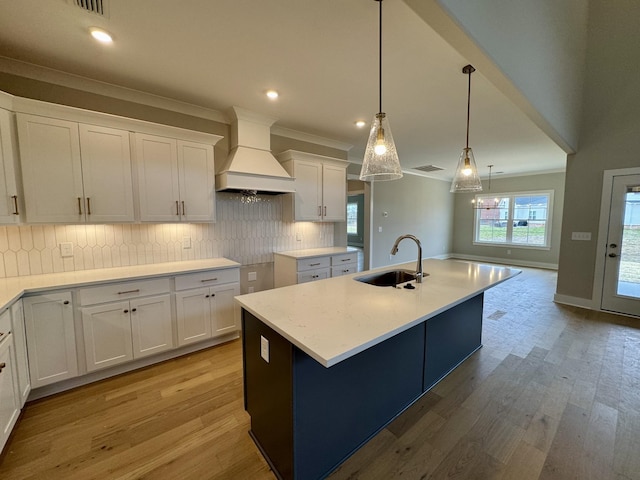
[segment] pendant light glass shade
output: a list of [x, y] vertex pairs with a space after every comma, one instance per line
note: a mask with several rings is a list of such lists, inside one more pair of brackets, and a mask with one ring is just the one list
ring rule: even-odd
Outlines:
[[399, 160], [389, 124], [386, 114], [382, 110], [382, 0], [375, 0], [379, 2], [379, 110], [373, 119], [364, 157], [360, 175], [360, 180], [365, 181], [377, 181], [396, 180], [403, 176]]
[[471, 75], [476, 69], [471, 65], [466, 65], [462, 70], [463, 74], [468, 75], [467, 119], [466, 124], [466, 146], [463, 148], [450, 189], [450, 193], [467, 192], [477, 192], [482, 191], [482, 186], [472, 149], [469, 146], [470, 103], [471, 89]]
[[450, 191], [451, 193], [460, 192], [477, 192], [482, 191], [482, 186], [472, 149], [467, 147], [462, 150]]
[[360, 175], [360, 180], [367, 181], [375, 181], [396, 180], [403, 176], [388, 120], [385, 113], [378, 113], [374, 117], [365, 153], [362, 167]]

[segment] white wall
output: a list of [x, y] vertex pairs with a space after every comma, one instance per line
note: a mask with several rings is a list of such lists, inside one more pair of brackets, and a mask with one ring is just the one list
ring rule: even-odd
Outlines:
[[[423, 258], [450, 253], [452, 244], [454, 195], [449, 193], [450, 183], [414, 175], [405, 174], [402, 179], [388, 182], [374, 182], [372, 187], [373, 207], [371, 214], [373, 232], [371, 240], [371, 268], [417, 260], [417, 248], [411, 240], [404, 240], [401, 244], [398, 254], [390, 258], [390, 251], [397, 237], [404, 234], [413, 234], [420, 239], [423, 249]], [[383, 232], [378, 232], [381, 226]]]

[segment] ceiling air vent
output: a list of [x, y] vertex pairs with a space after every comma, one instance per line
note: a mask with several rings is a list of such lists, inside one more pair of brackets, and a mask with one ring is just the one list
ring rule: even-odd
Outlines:
[[108, 18], [108, 4], [109, 0], [68, 0], [68, 3], [75, 5], [79, 7], [88, 12], [96, 14]]
[[433, 165], [424, 165], [426, 166], [414, 167], [415, 170], [418, 170], [426, 173], [440, 171], [444, 170], [444, 168]]

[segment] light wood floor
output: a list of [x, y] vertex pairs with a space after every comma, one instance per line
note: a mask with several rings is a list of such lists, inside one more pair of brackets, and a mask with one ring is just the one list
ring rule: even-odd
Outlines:
[[[375, 437], [331, 475], [330, 479], [495, 479], [516, 480], [539, 479], [640, 479], [640, 320], [560, 306], [551, 301], [555, 286], [554, 272], [530, 269], [485, 294], [484, 347]], [[0, 479], [199, 479], [271, 479], [275, 478], [248, 436], [249, 418], [243, 410], [241, 344], [235, 342], [28, 404], [0, 465]]]

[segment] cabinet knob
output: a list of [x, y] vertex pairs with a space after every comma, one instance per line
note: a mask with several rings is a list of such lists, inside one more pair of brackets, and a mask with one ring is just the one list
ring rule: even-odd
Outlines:
[[211, 296], [209, 295], [205, 295], [205, 298], [209, 298]]
[[0, 363], [0, 374], [5, 367], [6, 367], [6, 363], [5, 362], [1, 362], [3, 363]]
[[211, 294], [211, 297], [215, 297], [215, 294]]
[[136, 312], [137, 310], [137, 308], [133, 308], [132, 307], [131, 312]]
[[67, 300], [63, 301], [64, 306], [65, 305], [68, 305], [70, 302]]
[[125, 308], [124, 313], [129, 313], [129, 311], [130, 310], [126, 309]]

